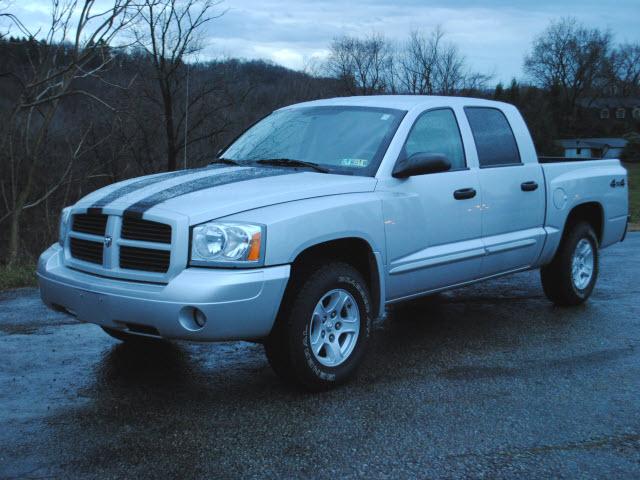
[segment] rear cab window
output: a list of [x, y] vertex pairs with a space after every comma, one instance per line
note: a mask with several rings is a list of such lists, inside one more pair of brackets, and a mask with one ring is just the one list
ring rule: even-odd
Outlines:
[[503, 112], [496, 108], [490, 107], [465, 107], [464, 110], [472, 132], [477, 151], [480, 168], [522, 165], [519, 151], [514, 134], [508, 121]]

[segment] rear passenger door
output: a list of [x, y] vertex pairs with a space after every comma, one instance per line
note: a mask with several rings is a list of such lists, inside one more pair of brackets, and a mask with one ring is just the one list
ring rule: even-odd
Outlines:
[[[541, 251], [545, 236], [543, 228], [545, 209], [545, 188], [542, 170], [537, 162], [537, 158], [521, 158], [519, 143], [509, 121], [501, 109], [489, 107], [465, 107], [465, 113], [473, 135], [479, 163], [479, 179], [482, 203], [482, 235], [486, 253], [482, 265], [482, 277], [527, 267], [533, 265]], [[527, 135], [521, 141], [530, 140], [529, 133], [516, 112], [512, 114], [518, 116], [518, 126], [522, 126], [525, 131], [518, 131], [518, 135]], [[531, 148], [523, 151], [535, 154], [535, 150]]]

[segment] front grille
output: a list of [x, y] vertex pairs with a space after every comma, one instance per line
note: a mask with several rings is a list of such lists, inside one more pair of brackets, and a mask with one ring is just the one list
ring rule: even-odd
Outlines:
[[70, 249], [72, 257], [81, 260], [97, 264], [102, 264], [103, 260], [103, 243], [96, 242], [72, 237], [70, 239]]
[[96, 235], [104, 235], [106, 230], [107, 216], [102, 214], [75, 214], [73, 217], [72, 230], [78, 232]]
[[124, 217], [122, 226], [121, 237], [125, 239], [151, 242], [164, 243], [168, 244], [171, 243], [171, 226], [166, 224], [146, 220]]
[[170, 220], [151, 221], [125, 216], [114, 215], [109, 221], [110, 216], [91, 209], [89, 213], [73, 213], [71, 219], [71, 228], [68, 236], [67, 253], [71, 266], [84, 271], [108, 277], [137, 280], [155, 279], [160, 282], [166, 281], [171, 268], [171, 255], [173, 227]]
[[126, 246], [120, 247], [120, 268], [126, 269], [147, 271], [152, 272], [165, 273], [168, 271], [170, 260], [170, 251], [150, 249]]

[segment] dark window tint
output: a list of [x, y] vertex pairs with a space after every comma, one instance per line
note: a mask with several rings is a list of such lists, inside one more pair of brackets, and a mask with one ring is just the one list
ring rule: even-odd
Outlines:
[[450, 161], [452, 170], [466, 168], [465, 157], [461, 137], [453, 111], [446, 109], [427, 111], [417, 119], [405, 143], [405, 155], [408, 157], [416, 153], [443, 154]]
[[505, 116], [500, 110], [492, 108], [472, 107], [466, 107], [465, 111], [474, 137], [480, 165], [482, 167], [496, 166], [514, 164], [520, 164], [520, 159], [518, 148], [513, 133]]

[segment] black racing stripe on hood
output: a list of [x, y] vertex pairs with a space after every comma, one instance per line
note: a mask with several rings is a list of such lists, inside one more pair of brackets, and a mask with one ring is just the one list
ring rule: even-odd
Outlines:
[[146, 211], [159, 204], [177, 197], [210, 188], [233, 183], [262, 178], [287, 174], [297, 173], [296, 170], [267, 167], [251, 167], [249, 168], [240, 168], [224, 173], [210, 175], [185, 182], [153, 194], [133, 204], [124, 211], [123, 215], [128, 217], [141, 218]]
[[138, 190], [155, 184], [160, 182], [190, 174], [211, 169], [222, 168], [218, 165], [214, 165], [195, 169], [188, 169], [169, 172], [149, 178], [144, 178], [130, 183], [114, 190], [92, 204], [88, 209], [88, 213], [102, 213], [102, 209], [110, 203]]

